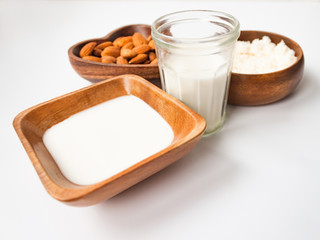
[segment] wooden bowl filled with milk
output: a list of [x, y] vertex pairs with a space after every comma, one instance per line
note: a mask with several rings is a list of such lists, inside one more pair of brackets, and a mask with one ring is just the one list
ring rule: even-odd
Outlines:
[[296, 42], [285, 36], [275, 33], [260, 31], [241, 31], [238, 43], [236, 44], [230, 85], [228, 102], [232, 104], [241, 105], [260, 105], [272, 103], [280, 100], [288, 96], [295, 90], [302, 78], [304, 67], [304, 57], [302, 49]]
[[206, 127], [205, 120], [198, 114], [154, 85], [142, 78], [135, 75], [122, 75], [90, 86], [37, 105], [18, 114], [13, 123], [15, 129], [44, 186], [50, 195], [61, 202], [77, 206], [86, 206], [95, 204], [108, 199], [166, 167], [179, 159], [193, 148], [201, 138]]

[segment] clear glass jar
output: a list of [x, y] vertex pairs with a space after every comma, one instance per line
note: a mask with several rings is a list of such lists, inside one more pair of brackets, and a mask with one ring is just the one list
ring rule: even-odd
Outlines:
[[162, 88], [168, 93], [181, 101], [204, 117], [207, 123], [205, 135], [214, 133], [223, 126], [228, 95], [229, 83], [230, 80], [234, 45], [239, 36], [240, 30], [239, 22], [231, 15], [221, 12], [205, 10], [191, 10], [172, 13], [161, 17], [152, 24], [152, 37], [155, 42], [161, 80]]

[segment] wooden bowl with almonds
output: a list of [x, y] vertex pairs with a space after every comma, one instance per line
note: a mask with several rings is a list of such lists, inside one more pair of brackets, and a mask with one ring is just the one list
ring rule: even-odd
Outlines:
[[91, 82], [94, 83], [123, 74], [136, 74], [146, 79], [155, 85], [160, 86], [160, 77], [155, 53], [153, 40], [151, 38], [151, 28], [149, 25], [141, 24], [135, 24], [121, 27], [111, 32], [104, 37], [86, 40], [78, 43], [69, 48], [68, 53], [70, 62], [75, 71], [82, 77]]

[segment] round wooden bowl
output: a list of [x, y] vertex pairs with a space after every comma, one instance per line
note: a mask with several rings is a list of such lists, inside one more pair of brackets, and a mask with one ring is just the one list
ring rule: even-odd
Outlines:
[[99, 82], [103, 80], [124, 74], [133, 74], [138, 75], [159, 86], [160, 82], [160, 77], [158, 67], [157, 65], [141, 64], [128, 64], [124, 65], [116, 64], [111, 64], [89, 61], [81, 59], [79, 56], [80, 49], [87, 43], [93, 41], [97, 42], [98, 44], [105, 41], [112, 41], [121, 36], [128, 36], [132, 35], [136, 32], [140, 33], [146, 38], [150, 35], [151, 31], [151, 27], [149, 25], [141, 24], [134, 24], [121, 27], [111, 32], [104, 37], [86, 40], [78, 43], [69, 48], [68, 53], [70, 62], [75, 71], [82, 77], [93, 83]]
[[294, 64], [282, 70], [264, 74], [246, 74], [232, 73], [229, 91], [228, 103], [238, 105], [260, 105], [272, 103], [282, 99], [292, 93], [302, 79], [304, 67], [304, 58], [302, 49], [296, 42], [284, 36], [270, 32], [256, 31], [242, 31], [238, 40], [247, 41], [251, 41], [257, 38], [261, 38], [264, 36], [269, 36], [272, 42], [276, 44], [283, 40], [288, 47], [294, 50], [297, 60]]

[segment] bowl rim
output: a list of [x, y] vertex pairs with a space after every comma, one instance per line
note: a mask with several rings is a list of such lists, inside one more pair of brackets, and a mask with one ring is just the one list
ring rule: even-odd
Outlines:
[[[142, 167], [164, 155], [169, 153], [201, 136], [204, 132], [206, 127], [206, 122], [200, 115], [184, 104], [151, 83], [139, 76], [131, 74], [125, 74], [108, 79], [68, 93], [36, 105], [21, 112], [14, 118], [13, 125], [38, 175], [48, 193], [54, 198], [60, 201], [68, 203], [69, 202], [74, 202], [108, 185], [130, 173]], [[33, 148], [33, 144], [24, 133], [22, 125], [23, 119], [30, 113], [39, 108], [49, 105], [58, 100], [82, 93], [90, 89], [102, 88], [108, 85], [108, 82], [115, 81], [122, 81], [123, 78], [129, 79], [130, 81], [139, 82], [147, 88], [151, 89], [180, 108], [189, 115], [194, 120], [195, 125], [185, 137], [178, 140], [179, 141], [174, 141], [177, 136], [175, 135], [173, 140], [170, 145], [158, 152], [138, 162], [110, 177], [106, 178], [106, 179], [96, 183], [88, 185], [80, 185], [73, 183], [71, 183], [79, 188], [67, 188], [54, 181], [47, 172], [42, 163], [42, 162]], [[124, 84], [126, 89], [128, 87]], [[148, 102], [146, 103], [150, 106]]]
[[304, 57], [303, 51], [300, 45], [295, 41], [288, 37], [281, 34], [276, 33], [267, 31], [255, 30], [241, 30], [240, 34], [243, 32], [256, 32], [265, 34], [267, 36], [271, 35], [275, 35], [280, 37], [284, 39], [282, 40], [286, 39], [290, 41], [297, 46], [301, 54], [298, 54], [297, 59], [294, 63], [285, 68], [275, 71], [271, 72], [255, 74], [247, 73], [241, 73], [231, 72], [232, 75], [239, 76], [249, 76], [256, 77], [264, 75], [268, 75], [271, 76], [275, 74], [279, 74], [280, 73], [288, 70], [294, 67], [305, 58]]
[[107, 66], [119, 68], [156, 68], [159, 66], [156, 64], [124, 64], [126, 65], [121, 64], [117, 64], [113, 63], [113, 64], [108, 63], [96, 62], [83, 59], [73, 53], [74, 49], [80, 45], [83, 45], [90, 42], [95, 41], [108, 40], [110, 35], [111, 35], [126, 28], [137, 26], [149, 28], [151, 32], [151, 26], [147, 24], [131, 24], [129, 25], [125, 25], [114, 30], [113, 30], [106, 35], [102, 37], [98, 38], [93, 38], [81, 41], [69, 47], [68, 52], [69, 57], [73, 59], [75, 61], [91, 64], [103, 66]]

